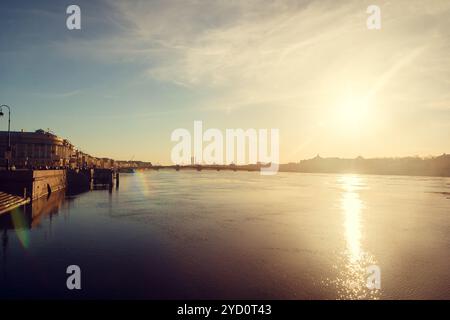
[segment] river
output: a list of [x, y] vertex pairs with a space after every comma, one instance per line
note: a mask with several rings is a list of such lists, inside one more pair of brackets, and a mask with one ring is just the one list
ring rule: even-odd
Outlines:
[[[262, 176], [254, 172], [177, 171], [162, 170], [122, 174], [119, 190], [97, 190], [71, 196], [57, 193], [0, 217], [0, 298], [127, 299], [450, 299], [450, 178], [359, 175], [282, 173], [273, 176]], [[69, 265], [80, 266], [82, 289], [71, 291], [66, 288], [66, 270]], [[373, 265], [379, 270], [379, 288], [369, 288], [367, 284]]]

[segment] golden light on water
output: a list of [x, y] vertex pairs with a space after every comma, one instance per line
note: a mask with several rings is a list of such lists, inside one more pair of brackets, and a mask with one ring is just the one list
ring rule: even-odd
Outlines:
[[343, 187], [345, 191], [342, 196], [342, 207], [345, 218], [345, 235], [349, 259], [352, 263], [356, 263], [361, 257], [361, 213], [363, 205], [358, 193], [356, 191], [356, 186], [360, 183], [360, 179], [355, 176], [346, 176], [342, 178]]
[[365, 207], [360, 195], [360, 191], [364, 188], [364, 181], [360, 176], [352, 175], [340, 177], [339, 183], [343, 191], [341, 198], [341, 206], [343, 217], [343, 232], [346, 245], [346, 249], [341, 262], [338, 265], [338, 276], [336, 283], [339, 299], [378, 299], [380, 295], [380, 290], [370, 290], [367, 286], [367, 277], [368, 279], [367, 267], [376, 263], [375, 257], [365, 250], [363, 246], [363, 236], [364, 232], [363, 225], [363, 214]]

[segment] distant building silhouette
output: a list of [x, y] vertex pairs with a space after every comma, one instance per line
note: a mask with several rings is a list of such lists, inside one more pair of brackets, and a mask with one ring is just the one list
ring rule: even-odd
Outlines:
[[350, 173], [373, 174], [398, 175], [437, 176], [450, 176], [450, 155], [444, 154], [437, 157], [424, 158], [416, 157], [388, 158], [383, 158], [365, 159], [360, 156], [354, 159], [328, 158], [321, 158], [319, 155], [312, 159], [307, 160], [303, 160], [298, 163], [280, 164], [280, 171], [289, 172], [333, 173]]

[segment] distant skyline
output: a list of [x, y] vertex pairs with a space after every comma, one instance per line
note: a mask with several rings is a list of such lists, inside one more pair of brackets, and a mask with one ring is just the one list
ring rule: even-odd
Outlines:
[[[0, 2], [0, 104], [10, 105], [12, 110], [12, 131], [49, 129], [91, 155], [122, 160], [131, 159], [169, 164], [171, 149], [176, 144], [170, 141], [171, 132], [178, 128], [193, 129], [193, 120], [202, 120], [206, 128], [278, 128], [280, 132], [280, 163], [286, 163], [311, 158], [317, 155], [347, 158], [439, 155], [450, 151], [450, 1], [308, 1], [304, 0], [194, 1], [7, 1]], [[376, 31], [366, 29], [366, 7], [372, 3], [381, 7], [383, 29]], [[79, 32], [66, 29], [66, 7], [74, 3], [81, 7], [82, 28]], [[6, 118], [0, 118], [0, 130], [7, 130]]]

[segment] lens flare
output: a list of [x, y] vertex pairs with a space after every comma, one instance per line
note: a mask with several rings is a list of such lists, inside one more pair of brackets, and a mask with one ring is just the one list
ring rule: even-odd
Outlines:
[[27, 220], [25, 213], [25, 211], [19, 208], [16, 208], [18, 209], [14, 209], [11, 213], [10, 212], [15, 232], [20, 242], [24, 248], [29, 248], [30, 244], [29, 226]]
[[151, 195], [152, 189], [151, 191], [151, 186], [148, 177], [150, 176], [144, 172], [146, 171], [143, 171], [137, 170], [135, 174], [133, 176], [133, 183], [135, 184], [136, 188], [135, 190], [137, 190], [147, 197]]

